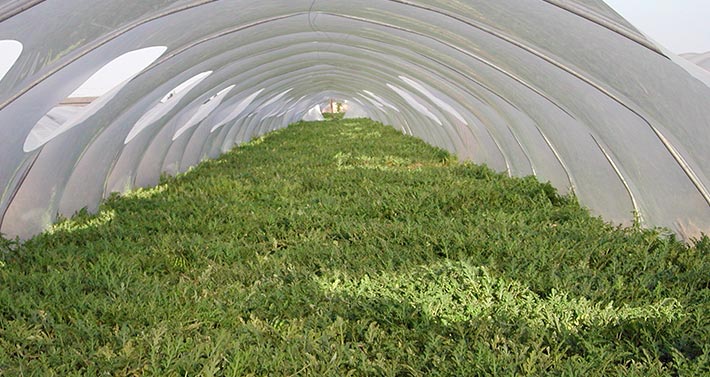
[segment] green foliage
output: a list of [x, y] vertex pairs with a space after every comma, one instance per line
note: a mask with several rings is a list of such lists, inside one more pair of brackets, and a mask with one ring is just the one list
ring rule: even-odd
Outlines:
[[0, 239], [0, 375], [68, 376], [73, 375], [238, 376], [247, 375], [310, 376], [630, 375], [708, 375], [710, 364], [710, 239], [703, 237], [691, 248], [654, 230], [614, 227], [591, 215], [572, 198], [560, 196], [550, 185], [531, 178], [511, 179], [482, 166], [458, 162], [448, 153], [368, 120], [299, 123], [251, 142], [175, 178], [164, 178], [160, 186], [110, 198], [95, 216], [85, 212], [24, 243]]
[[323, 117], [327, 120], [342, 120], [344, 116], [344, 114], [345, 113], [337, 111], [339, 112], [329, 113], [323, 113]]

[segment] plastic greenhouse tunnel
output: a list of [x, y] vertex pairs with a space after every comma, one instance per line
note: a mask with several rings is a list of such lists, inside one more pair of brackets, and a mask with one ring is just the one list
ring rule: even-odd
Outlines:
[[[364, 175], [427, 169], [454, 161], [461, 166], [484, 166], [476, 177], [502, 177], [517, 182], [537, 182], [557, 191], [545, 203], [570, 200], [613, 229], [662, 229], [663, 236], [688, 246], [710, 234], [710, 77], [707, 54], [677, 55], [645, 35], [602, 0], [0, 0], [0, 241], [19, 244], [54, 232], [75, 215], [115, 220], [102, 206], [108, 201], [163, 190], [162, 180], [183, 176], [206, 163], [209, 170], [225, 157], [265, 135], [294, 130], [320, 138], [302, 124], [350, 124], [365, 118], [452, 156], [423, 164], [392, 156], [376, 157], [344, 151], [325, 158], [338, 172], [357, 171]], [[707, 360], [707, 348], [697, 342], [677, 349], [690, 360]], [[372, 203], [383, 206], [372, 215], [396, 219], [404, 209], [389, 207], [373, 194]], [[328, 245], [339, 247], [360, 237], [342, 229]], [[291, 246], [268, 234], [260, 242], [278, 252]], [[440, 244], [424, 238], [416, 240], [448, 257], [450, 242]], [[182, 274], [192, 259], [182, 251], [170, 257]], [[419, 270], [423, 282], [452, 267], [448, 264], [435, 271]], [[343, 203], [315, 199], [303, 206], [337, 207]], [[284, 163], [278, 147], [275, 151], [261, 166]], [[295, 225], [276, 214], [269, 220], [287, 230]], [[531, 293], [554, 299], [556, 290], [531, 288]], [[453, 314], [441, 321], [453, 335], [457, 317]], [[266, 375], [297, 374], [297, 370], [254, 372]], [[562, 225], [550, 220], [546, 231], [563, 232]], [[424, 205], [427, 200], [413, 192], [411, 203]], [[0, 353], [0, 376], [9, 363]], [[210, 197], [217, 204], [226, 206], [230, 199]], [[305, 172], [303, 187], [317, 179]], [[242, 172], [256, 186], [256, 173]], [[490, 277], [476, 266], [471, 275]], [[378, 128], [363, 136], [388, 134]], [[501, 192], [488, 200], [514, 197]], [[187, 214], [164, 215], [171, 222]], [[235, 184], [233, 193], [253, 186]], [[369, 190], [390, 179], [383, 175]], [[0, 271], [7, 264], [0, 249]], [[262, 229], [245, 220], [245, 229]], [[494, 243], [498, 236], [491, 233], [486, 242]], [[264, 192], [257, 201], [277, 194]], [[283, 153], [294, 147], [284, 141]], [[187, 368], [181, 375], [200, 372]], [[655, 249], [662, 241], [648, 241]], [[647, 283], [648, 290], [663, 284]], [[341, 141], [351, 136], [343, 130]]]
[[[354, 112], [397, 128], [466, 159], [515, 176], [534, 175], [564, 193], [573, 192], [583, 204], [609, 221], [628, 225], [636, 218], [645, 225], [669, 227], [685, 238], [710, 232], [710, 80], [707, 73], [687, 63], [650, 41], [601, 1], [508, 1], [420, 2], [398, 1], [358, 2], [322, 1], [106, 1], [97, 6], [91, 1], [9, 1], [0, 7], [0, 44], [3, 48], [0, 88], [0, 213], [4, 235], [27, 237], [44, 230], [59, 215], [68, 217], [83, 207], [93, 208], [111, 193], [156, 184], [161, 173], [182, 172], [205, 156], [215, 157], [240, 142], [246, 128], [250, 137], [281, 128], [308, 115], [313, 108], [331, 97], [350, 99]], [[83, 107], [71, 103], [98, 76], [114, 78], [113, 86]]]

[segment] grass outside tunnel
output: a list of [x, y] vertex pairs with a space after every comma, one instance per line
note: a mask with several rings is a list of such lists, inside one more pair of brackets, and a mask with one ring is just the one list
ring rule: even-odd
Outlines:
[[82, 214], [21, 245], [4, 240], [0, 250], [0, 375], [150, 375], [163, 376], [224, 375], [331, 376], [352, 375], [414, 376], [445, 375], [702, 375], [710, 373], [710, 240], [706, 237], [690, 248], [653, 230], [619, 229], [593, 217], [575, 202], [532, 178], [511, 179], [480, 166], [458, 163], [447, 153], [368, 120], [334, 120], [317, 123], [300, 123], [252, 142], [151, 189], [144, 189], [106, 201], [97, 215]]

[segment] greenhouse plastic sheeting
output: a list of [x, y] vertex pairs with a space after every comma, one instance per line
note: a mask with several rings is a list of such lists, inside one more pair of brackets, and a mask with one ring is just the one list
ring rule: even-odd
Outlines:
[[321, 111], [320, 105], [316, 105], [303, 116], [302, 120], [307, 121], [321, 121], [325, 120], [325, 119]]
[[[511, 176], [535, 175], [566, 193], [572, 193], [593, 212], [614, 223], [668, 227], [687, 239], [710, 231], [710, 80], [707, 73], [671, 54], [642, 35], [601, 0], [377, 0], [222, 0], [5, 0], [0, 5], [0, 231], [7, 236], [27, 237], [42, 231], [60, 215], [68, 217], [85, 206], [91, 211], [111, 193], [157, 184], [161, 173], [177, 174], [207, 158], [213, 158], [247, 140], [302, 119], [313, 108], [331, 98], [348, 101], [351, 116], [366, 116]], [[154, 56], [100, 97], [83, 104], [73, 94], [110, 62], [143, 48]]]

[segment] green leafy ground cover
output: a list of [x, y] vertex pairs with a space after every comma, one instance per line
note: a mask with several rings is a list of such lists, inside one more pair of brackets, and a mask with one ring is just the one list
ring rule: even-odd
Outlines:
[[158, 186], [108, 200], [95, 217], [84, 213], [21, 245], [5, 240], [0, 248], [0, 375], [16, 375], [295, 376], [652, 375], [707, 375], [710, 365], [710, 239], [704, 238], [691, 248], [650, 230], [615, 228], [590, 215], [572, 199], [558, 196], [552, 187], [529, 178], [511, 179], [480, 166], [456, 163], [449, 154], [366, 119], [297, 124], [245, 145], [228, 154]]
[[342, 120], [344, 116], [344, 113], [342, 112], [338, 112], [334, 113], [323, 113], [323, 117], [327, 120]]

